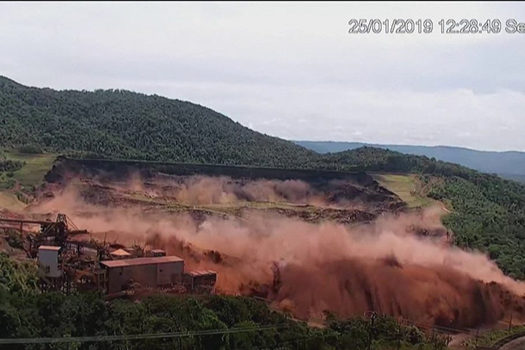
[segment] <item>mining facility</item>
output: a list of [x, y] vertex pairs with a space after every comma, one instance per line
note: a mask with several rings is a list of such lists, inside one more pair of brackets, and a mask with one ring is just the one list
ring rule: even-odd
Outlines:
[[[39, 268], [40, 287], [43, 291], [52, 290], [67, 292], [83, 290], [102, 291], [108, 298], [134, 294], [138, 294], [161, 290], [170, 293], [213, 293], [217, 277], [216, 271], [184, 271], [184, 260], [176, 256], [166, 256], [165, 250], [159, 249], [146, 250], [138, 246], [129, 247], [93, 240], [87, 231], [78, 229], [65, 214], [58, 214], [56, 221], [42, 220], [30, 220], [15, 218], [0, 218], [0, 228], [19, 230], [24, 238], [24, 249], [29, 257], [37, 260]], [[40, 228], [38, 232], [24, 230], [24, 226], [34, 226], [39, 224]]]

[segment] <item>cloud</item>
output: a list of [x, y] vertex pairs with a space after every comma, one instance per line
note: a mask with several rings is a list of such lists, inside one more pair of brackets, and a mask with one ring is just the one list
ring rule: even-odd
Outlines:
[[[0, 10], [0, 72], [26, 84], [66, 89], [123, 88], [188, 100], [211, 107], [246, 125], [252, 125], [256, 130], [287, 138], [360, 141], [391, 143], [446, 144], [498, 150], [511, 149], [525, 150], [525, 142], [517, 135], [525, 133], [525, 123], [519, 121], [519, 111], [523, 109], [525, 47], [520, 36], [505, 34], [439, 35], [438, 20], [448, 18], [505, 19], [525, 16], [525, 5], [516, 3], [489, 3], [373, 4], [304, 3], [298, 4], [214, 3], [210, 4], [112, 3], [48, 4], [2, 3]], [[427, 35], [352, 35], [347, 33], [349, 18], [430, 18], [434, 21], [435, 33]]]

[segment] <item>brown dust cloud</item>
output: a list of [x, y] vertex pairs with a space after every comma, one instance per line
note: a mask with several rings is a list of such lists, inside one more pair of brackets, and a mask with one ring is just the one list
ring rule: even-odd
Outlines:
[[[267, 299], [273, 307], [287, 311], [302, 319], [320, 319], [328, 312], [344, 317], [375, 311], [416, 321], [455, 327], [473, 327], [496, 322], [512, 312], [517, 320], [523, 312], [525, 284], [507, 277], [485, 254], [462, 250], [449, 244], [445, 236], [426, 237], [412, 233], [412, 226], [441, 228], [441, 208], [433, 207], [417, 212], [383, 213], [370, 222], [344, 225], [328, 221], [312, 223], [262, 210], [246, 209], [239, 215], [198, 215], [157, 205], [141, 205], [134, 201], [115, 200], [115, 193], [140, 194], [149, 199], [173, 200], [191, 206], [233, 205], [245, 201], [283, 201], [308, 205], [363, 206], [363, 203], [337, 202], [301, 181], [287, 181], [258, 180], [240, 184], [221, 178], [199, 176], [172, 183], [167, 179], [156, 179], [154, 184], [137, 177], [127, 182], [89, 190], [97, 193], [86, 196], [86, 183], [77, 179], [55, 193], [54, 198], [43, 200], [33, 208], [33, 212], [66, 212], [77, 226], [88, 230], [99, 239], [166, 249], [167, 253], [182, 256], [188, 269], [213, 269], [218, 272], [217, 293], [240, 295], [257, 295]], [[114, 203], [92, 200], [105, 191], [111, 192]]]

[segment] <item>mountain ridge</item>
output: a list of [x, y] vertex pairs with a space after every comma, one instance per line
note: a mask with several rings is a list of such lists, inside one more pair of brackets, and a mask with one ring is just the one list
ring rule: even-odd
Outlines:
[[254, 131], [209, 108], [189, 102], [124, 90], [105, 90], [83, 91], [28, 87], [3, 76], [0, 80], [0, 124], [0, 147], [11, 148], [33, 145], [45, 151], [58, 152], [72, 152], [109, 158], [113, 157], [128, 159], [187, 161], [206, 163], [279, 166], [290, 163], [298, 166], [308, 159], [315, 158], [315, 153], [291, 142]]
[[321, 141], [293, 141], [297, 144], [322, 154], [338, 152], [356, 149], [365, 146], [392, 150], [406, 154], [427, 156], [427, 157], [462, 165], [482, 172], [498, 174], [505, 177], [520, 177], [525, 175], [525, 152], [515, 151], [511, 150], [507, 151], [491, 151], [477, 150], [465, 147], [449, 146], [445, 145], [433, 146], [378, 144], [355, 142]]

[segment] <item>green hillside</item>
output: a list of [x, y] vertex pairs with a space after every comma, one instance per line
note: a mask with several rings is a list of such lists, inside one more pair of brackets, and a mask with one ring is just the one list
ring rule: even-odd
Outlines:
[[270, 166], [292, 165], [297, 167], [317, 154], [290, 142], [253, 131], [210, 109], [192, 103], [120, 90], [74, 91], [62, 91], [27, 87], [0, 76], [0, 147], [11, 148], [30, 147], [51, 152], [73, 152], [95, 157], [215, 163], [220, 164], [254, 164]]

